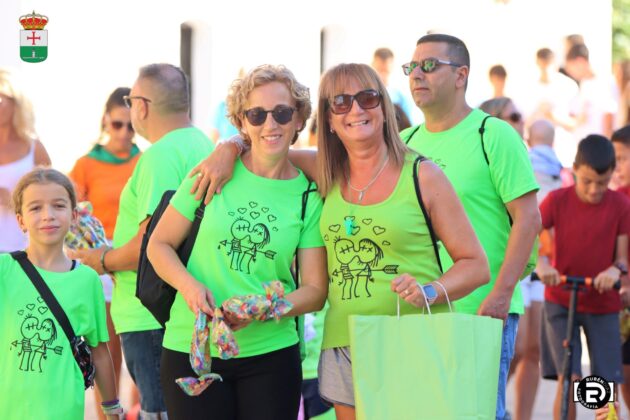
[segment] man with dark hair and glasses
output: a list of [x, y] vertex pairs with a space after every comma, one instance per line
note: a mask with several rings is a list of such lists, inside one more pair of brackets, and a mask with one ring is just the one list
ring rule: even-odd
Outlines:
[[115, 283], [111, 305], [111, 314], [116, 331], [120, 335], [126, 364], [132, 378], [141, 392], [141, 418], [166, 419], [166, 410], [160, 384], [160, 362], [164, 331], [161, 326], [135, 296], [137, 270], [142, 238], [149, 220], [159, 203], [164, 192], [177, 189], [190, 170], [205, 156], [213, 150], [213, 145], [206, 135], [192, 125], [189, 114], [190, 108], [190, 95], [188, 79], [181, 69], [170, 64], [151, 64], [141, 68], [137, 79], [128, 95], [124, 97], [125, 104], [130, 108], [131, 121], [136, 132], [150, 142], [151, 146], [142, 154], [132, 175], [121, 193], [119, 211], [113, 238], [113, 248], [77, 251], [76, 256], [100, 273], [114, 273]]
[[[524, 272], [530, 256], [541, 223], [536, 198], [538, 188], [526, 150], [518, 133], [506, 122], [497, 118], [485, 119], [487, 114], [468, 105], [465, 98], [470, 66], [470, 57], [466, 46], [458, 37], [442, 34], [429, 34], [419, 39], [411, 62], [403, 65], [404, 74], [409, 76], [410, 89], [416, 105], [424, 112], [425, 123], [402, 132], [401, 137], [410, 147], [438, 163], [451, 182], [462, 202], [475, 231], [488, 257], [491, 273], [491, 281], [457, 302], [456, 309], [461, 312], [483, 315], [504, 320], [504, 324], [498, 388], [496, 419], [505, 418], [505, 392], [508, 370], [514, 351], [514, 345], [519, 316], [523, 311], [523, 302], [520, 288], [516, 287]], [[449, 256], [443, 252], [443, 260], [451, 262]]]

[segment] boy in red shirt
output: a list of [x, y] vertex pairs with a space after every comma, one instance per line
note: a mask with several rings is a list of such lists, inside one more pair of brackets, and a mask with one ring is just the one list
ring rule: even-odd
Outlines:
[[[615, 153], [611, 142], [603, 136], [589, 135], [580, 142], [574, 165], [576, 185], [552, 191], [540, 205], [543, 229], [554, 229], [553, 245], [554, 255], [552, 264], [545, 255], [540, 257], [536, 271], [546, 285], [541, 336], [541, 366], [543, 378], [559, 380], [554, 405], [554, 418], [558, 419], [560, 415], [562, 384], [562, 363], [565, 351], [562, 345], [566, 332], [570, 291], [560, 284], [560, 275], [594, 277], [594, 287], [578, 294], [573, 341], [573, 353], [571, 369], [571, 381], [579, 380], [581, 376], [581, 346], [579, 331], [581, 326], [587, 339], [592, 374], [617, 383], [622, 382], [621, 349], [618, 314], [621, 308], [619, 292], [613, 289], [614, 283], [627, 271], [628, 257], [628, 234], [630, 230], [630, 201], [624, 194], [607, 189], [615, 167]], [[575, 406], [572, 402], [572, 392], [570, 392], [569, 419], [575, 419]]]

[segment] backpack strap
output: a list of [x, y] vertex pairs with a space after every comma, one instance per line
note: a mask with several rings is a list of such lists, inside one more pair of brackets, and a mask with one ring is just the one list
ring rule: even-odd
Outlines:
[[[479, 131], [481, 139], [482, 153], [483, 151], [484, 158], [488, 166], [490, 166], [489, 160], [485, 148], [484, 137], [485, 129], [485, 125], [487, 120], [492, 117], [491, 115], [487, 115], [482, 121]], [[506, 212], [508, 217], [510, 226], [514, 225], [513, 224], [513, 220], [509, 212], [505, 206]]]
[[205, 201], [205, 194], [204, 194], [198, 207], [195, 211], [195, 217], [192, 224], [190, 232], [183, 245], [181, 256], [182, 265], [186, 266], [191, 255], [195, 242], [197, 236], [199, 231], [202, 220], [204, 216], [206, 206]]
[[66, 314], [49, 288], [44, 281], [41, 276], [24, 251], [15, 251], [10, 254], [13, 259], [17, 261], [32, 283], [62, 328], [72, 348], [74, 342], [77, 338], [66, 315]]
[[420, 126], [419, 124], [418, 126], [416, 126], [407, 139], [404, 140], [404, 142], [407, 146], [411, 140], [418, 130], [419, 130]]
[[[311, 192], [317, 192], [317, 186], [313, 181], [309, 181], [308, 187], [302, 194], [301, 220], [303, 222], [305, 218], [306, 209], [307, 209], [308, 198]], [[295, 259], [295, 274], [294, 278], [296, 290], [299, 288], [299, 261], [297, 257], [297, 250], [296, 248]]]
[[415, 160], [413, 166], [413, 181], [417, 200], [424, 217], [432, 242], [432, 244], [436, 258], [437, 263], [439, 267], [441, 273], [443, 273], [443, 269], [439, 253], [438, 239], [433, 228], [431, 220], [425, 207], [423, 201], [420, 187], [418, 174], [419, 170], [419, 164], [428, 159], [423, 156], [418, 156]]
[[482, 121], [481, 125], [478, 131], [479, 131], [481, 137], [481, 141], [482, 151], [486, 162], [489, 166], [489, 161], [486, 150], [485, 149], [484, 137], [485, 129], [485, 125], [487, 120], [493, 116], [487, 115]]

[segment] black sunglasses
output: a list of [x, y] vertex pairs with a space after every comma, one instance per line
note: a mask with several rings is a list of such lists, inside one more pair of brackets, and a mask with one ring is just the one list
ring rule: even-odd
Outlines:
[[376, 108], [381, 102], [381, 94], [377, 91], [373, 89], [368, 89], [359, 92], [354, 95], [344, 94], [336, 95], [329, 104], [332, 112], [335, 114], [343, 114], [347, 113], [351, 110], [353, 102], [356, 100], [357, 104], [364, 110]]
[[145, 97], [141, 96], [128, 96], [126, 95], [122, 97], [125, 104], [128, 108], [131, 108], [132, 106], [132, 100], [135, 99], [140, 99], [144, 101], [146, 102], [144, 103], [149, 103], [153, 102], [149, 99]]
[[134, 129], [131, 122], [128, 122], [125, 124], [123, 121], [110, 121], [111, 125], [115, 130], [119, 130], [123, 128], [126, 124], [126, 126], [128, 130], [129, 131], [134, 132]]
[[423, 73], [431, 73], [435, 71], [440, 65], [447, 65], [455, 67], [461, 67], [462, 65], [454, 62], [442, 60], [437, 58], [430, 57], [422, 60], [420, 62], [412, 61], [408, 63], [402, 65], [403, 72], [407, 76], [411, 74], [415, 68], [419, 67]]
[[245, 116], [251, 125], [255, 126], [259, 126], [264, 124], [267, 118], [267, 114], [270, 113], [275, 121], [279, 124], [284, 125], [290, 122], [296, 109], [286, 105], [278, 105], [272, 110], [266, 110], [260, 106], [243, 111]]

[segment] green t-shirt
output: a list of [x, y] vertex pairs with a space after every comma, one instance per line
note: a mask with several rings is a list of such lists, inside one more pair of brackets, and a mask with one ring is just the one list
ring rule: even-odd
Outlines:
[[327, 303], [324, 308], [320, 311], [304, 315], [304, 336], [306, 355], [305, 359], [302, 362], [302, 374], [304, 380], [318, 378], [318, 368], [319, 360], [323, 338], [323, 333], [325, 316], [328, 308]]
[[[412, 274], [422, 285], [435, 280], [441, 275], [428, 229], [416, 196], [412, 172], [414, 155], [408, 155], [393, 193], [383, 202], [371, 205], [357, 205], [346, 202], [340, 192], [339, 185], [334, 185], [325, 202], [320, 223], [320, 227], [327, 251], [329, 282], [328, 302], [330, 306], [326, 315], [324, 332], [323, 349], [349, 346], [348, 317], [352, 315], [397, 315], [397, 295], [390, 290], [392, 280], [404, 273]], [[401, 314], [420, 314], [421, 310], [401, 300], [400, 304]], [[439, 311], [444, 310], [443, 304], [432, 309]]]
[[[147, 149], [140, 157], [131, 177], [121, 193], [118, 216], [114, 233], [113, 244], [115, 248], [123, 246], [137, 234], [139, 225], [148, 217], [152, 215], [165, 191], [177, 189], [192, 168], [211, 153], [214, 147], [208, 137], [196, 128], [190, 127], [171, 131]], [[135, 296], [136, 286], [136, 271], [115, 272], [115, 283], [111, 305], [111, 315], [117, 333], [152, 330], [161, 328], [161, 326]]]
[[[484, 159], [479, 129], [486, 114], [475, 108], [471, 113], [455, 126], [445, 131], [435, 133], [429, 132], [423, 123], [408, 144], [413, 149], [429, 158], [442, 169], [452, 184], [462, 203], [489, 261], [491, 276], [491, 282], [477, 289], [467, 296], [457, 301], [455, 307], [459, 312], [475, 313], [493, 287], [503, 261], [511, 228], [505, 204], [525, 194], [538, 189], [529, 158], [524, 144], [516, 131], [507, 123], [497, 118], [489, 118], [485, 124], [484, 143], [490, 165]], [[513, 313], [523, 313], [523, 303], [520, 287], [515, 287], [509, 311]], [[441, 255], [445, 271], [452, 265], [452, 261], [443, 247]], [[406, 139], [415, 128], [409, 128], [401, 133], [402, 139]]]
[[[84, 383], [82, 374], [72, 354], [69, 342], [63, 330], [19, 264], [8, 254], [0, 254], [0, 371], [3, 377], [0, 383], [0, 405], [3, 419], [84, 419]], [[78, 265], [73, 271], [58, 273], [37, 269], [65, 312], [76, 335], [84, 337], [88, 344], [93, 347], [108, 340], [104, 297], [100, 280], [97, 274], [87, 266]]]
[[[315, 192], [309, 194], [304, 221], [301, 220], [302, 195], [310, 183], [302, 173], [290, 180], [277, 180], [260, 177], [249, 171], [239, 159], [236, 163], [232, 180], [223, 187], [221, 194], [215, 196], [206, 209], [187, 267], [188, 271], [211, 290], [218, 306], [229, 297], [248, 294], [265, 294], [260, 283], [278, 279], [283, 283], [286, 295], [296, 288], [290, 269], [297, 248], [311, 248], [323, 246], [318, 227], [322, 204], [321, 197]], [[239, 357], [259, 355], [290, 346], [299, 342], [294, 318], [285, 318], [278, 322], [254, 322], [245, 328], [234, 333], [240, 349]], [[194, 324], [194, 315], [178, 292], [171, 310], [170, 319], [167, 323], [163, 346], [171, 350], [189, 353]], [[185, 217], [192, 221], [199, 202], [189, 193], [193, 180], [186, 178], [171, 201], [172, 206]], [[211, 345], [212, 357], [217, 355], [216, 347]]]

